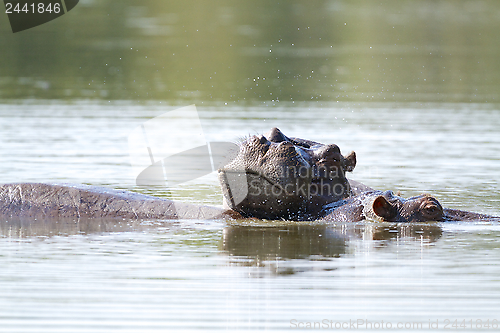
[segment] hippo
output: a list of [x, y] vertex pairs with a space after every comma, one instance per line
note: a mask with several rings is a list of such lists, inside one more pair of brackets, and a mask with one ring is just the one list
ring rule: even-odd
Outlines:
[[[246, 217], [254, 217], [262, 219], [272, 219], [299, 220], [317, 218], [322, 214], [324, 205], [344, 199], [352, 195], [350, 184], [344, 173], [352, 171], [356, 164], [356, 156], [353, 151], [345, 157], [341, 153], [339, 147], [334, 144], [323, 144], [313, 141], [296, 138], [288, 138], [278, 128], [273, 128], [267, 135], [253, 136], [240, 144], [240, 149], [236, 157], [229, 163], [218, 170], [219, 177], [224, 197], [224, 205]], [[247, 187], [248, 191], [242, 199], [235, 200], [238, 196], [237, 191]], [[239, 180], [239, 184], [233, 180]]]
[[218, 171], [225, 204], [222, 208], [183, 203], [136, 193], [86, 185], [17, 183], [0, 185], [0, 220], [20, 219], [24, 220], [79, 219], [109, 219], [114, 218], [134, 220], [145, 219], [208, 219], [213, 218], [232, 219], [247, 218], [307, 221], [319, 220], [328, 221], [358, 221], [367, 219], [392, 222], [443, 221], [459, 221], [493, 219], [485, 215], [442, 208], [437, 199], [427, 195], [406, 199], [396, 196], [391, 192], [376, 191], [365, 185], [346, 178], [346, 172], [353, 171], [356, 164], [356, 154], [352, 152], [346, 156], [342, 155], [338, 146], [334, 144], [323, 144], [313, 141], [286, 136], [276, 127], [265, 135], [252, 136], [240, 143], [236, 156]]
[[443, 208], [437, 199], [429, 194], [423, 194], [409, 198], [405, 198], [395, 195], [393, 191], [383, 191], [370, 190], [340, 201], [325, 206], [325, 216], [320, 220], [338, 222], [356, 222], [364, 220], [369, 220], [381, 222], [414, 222], [437, 221], [443, 222], [448, 221], [489, 220], [499, 220], [499, 218], [482, 214], [475, 213], [452, 209]]

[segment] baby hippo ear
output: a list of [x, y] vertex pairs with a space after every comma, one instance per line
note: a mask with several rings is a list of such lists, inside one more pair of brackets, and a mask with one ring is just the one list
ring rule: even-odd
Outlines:
[[381, 195], [379, 196], [373, 200], [372, 207], [373, 213], [377, 216], [381, 218], [385, 221], [393, 221], [397, 215], [397, 208], [390, 204], [384, 196]]
[[344, 171], [351, 172], [353, 171], [356, 165], [356, 155], [354, 151], [353, 151], [350, 153], [344, 159], [344, 163], [343, 168], [344, 166]]

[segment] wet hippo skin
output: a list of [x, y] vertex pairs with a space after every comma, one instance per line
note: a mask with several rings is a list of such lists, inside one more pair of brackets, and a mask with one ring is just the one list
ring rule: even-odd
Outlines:
[[[313, 141], [285, 136], [279, 129], [273, 128], [267, 135], [253, 136], [241, 143], [238, 154], [230, 163], [218, 170], [219, 178], [224, 196], [225, 205], [246, 217], [255, 217], [263, 219], [275, 219], [294, 220], [313, 219], [322, 216], [324, 205], [344, 199], [352, 195], [350, 184], [346, 177], [345, 173], [353, 170], [356, 164], [356, 154], [352, 152], [344, 157], [341, 153], [339, 147], [334, 144], [323, 144]], [[238, 201], [239, 192], [243, 189], [248, 190]], [[239, 180], [241, 184], [233, 183], [230, 179]]]
[[340, 201], [331, 204], [325, 207], [325, 215], [321, 220], [340, 222], [355, 222], [365, 220], [370, 220], [382, 222], [410, 222], [441, 221], [500, 220], [500, 218], [482, 214], [451, 209], [443, 208], [437, 199], [428, 194], [424, 194], [406, 199], [396, 195], [391, 191], [380, 191], [370, 190]]
[[5, 219], [9, 217], [14, 217], [22, 219], [55, 219], [78, 218], [111, 218], [134, 219], [196, 219], [219, 218], [237, 218], [241, 216], [233, 211], [221, 208], [188, 204], [136, 193], [86, 185], [24, 183], [0, 185], [0, 218]]

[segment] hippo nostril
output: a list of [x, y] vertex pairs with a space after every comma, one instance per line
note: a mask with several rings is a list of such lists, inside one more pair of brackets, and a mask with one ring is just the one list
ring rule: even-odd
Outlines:
[[341, 154], [340, 151], [339, 147], [337, 145], [331, 144], [333, 145], [326, 145], [319, 147], [316, 151], [316, 155], [319, 157], [327, 158], [330, 157], [337, 157]]
[[259, 141], [259, 143], [264, 144], [268, 142], [267, 138], [263, 135], [261, 135], [257, 137]]
[[334, 144], [326, 146], [328, 147], [326, 151], [331, 154], [341, 154], [340, 149], [337, 145]]
[[338, 162], [342, 161], [344, 159], [343, 158], [337, 145], [325, 145], [314, 149], [314, 154], [316, 158], [316, 159], [319, 163]]

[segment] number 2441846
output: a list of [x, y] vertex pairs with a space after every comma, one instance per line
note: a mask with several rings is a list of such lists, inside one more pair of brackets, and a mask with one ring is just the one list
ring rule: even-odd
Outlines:
[[29, 5], [26, 2], [22, 7], [20, 3], [18, 3], [15, 6], [11, 3], [6, 3], [6, 14], [19, 13], [30, 13], [34, 14], [39, 13], [39, 14], [48, 13], [60, 13], [61, 9], [61, 3], [50, 3], [46, 5], [43, 3], [36, 3], [38, 4], [33, 3]]

